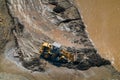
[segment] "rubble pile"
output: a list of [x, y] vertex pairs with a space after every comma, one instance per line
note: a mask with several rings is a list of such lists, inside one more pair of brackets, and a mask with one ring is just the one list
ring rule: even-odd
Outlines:
[[30, 70], [35, 71], [44, 72], [45, 71], [46, 63], [40, 62], [42, 61], [38, 58], [36, 58], [32, 59], [27, 61], [27, 60], [22, 61], [22, 65], [26, 68]]
[[111, 64], [109, 60], [105, 60], [104, 58], [100, 57], [100, 55], [98, 54], [96, 49], [92, 48], [84, 48], [76, 50], [75, 48], [68, 48], [68, 51], [76, 55], [77, 57], [75, 62], [71, 63], [69, 63], [63, 66], [68, 66], [66, 67], [71, 68], [83, 70], [90, 69], [88, 68], [97, 66], [98, 67], [104, 65], [110, 65]]

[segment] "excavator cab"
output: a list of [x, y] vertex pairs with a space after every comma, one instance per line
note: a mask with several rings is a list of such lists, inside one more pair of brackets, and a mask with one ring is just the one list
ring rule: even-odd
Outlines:
[[51, 53], [51, 51], [52, 45], [49, 43], [45, 42], [43, 43], [42, 44], [42, 45], [39, 52], [40, 52], [42, 57], [46, 58], [46, 59], [50, 57]]

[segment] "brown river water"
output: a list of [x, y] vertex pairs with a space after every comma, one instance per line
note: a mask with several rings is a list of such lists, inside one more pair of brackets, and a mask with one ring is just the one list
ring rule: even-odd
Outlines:
[[89, 33], [90, 37], [94, 43], [99, 52], [100, 52], [101, 56], [107, 59], [111, 60], [112, 64], [116, 67], [116, 69], [120, 71], [120, 61], [119, 63], [120, 59], [120, 0], [75, 0], [79, 3], [77, 3], [78, 7], [80, 7], [80, 11], [84, 21], [87, 26], [87, 29]]

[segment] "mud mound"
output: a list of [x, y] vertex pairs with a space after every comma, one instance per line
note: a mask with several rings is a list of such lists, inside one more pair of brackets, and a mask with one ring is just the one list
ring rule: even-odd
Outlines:
[[[95, 66], [99, 67], [103, 65], [110, 65], [111, 64], [109, 60], [105, 60], [105, 59], [100, 57], [100, 56], [95, 49], [85, 48], [77, 50], [73, 50], [75, 54], [76, 51], [77, 55], [77, 60], [75, 62], [66, 64], [65, 66], [69, 67], [67, 68], [72, 68], [82, 70], [86, 70], [90, 68], [91, 67], [95, 67]], [[72, 50], [71, 48], [70, 50]]]
[[44, 72], [45, 70], [46, 65], [45, 67], [46, 63], [42, 64], [44, 63], [39, 60], [41, 59], [34, 58], [34, 60], [33, 58], [31, 62], [30, 60], [28, 61], [22, 61], [22, 65], [26, 68], [30, 70], [35, 71]]

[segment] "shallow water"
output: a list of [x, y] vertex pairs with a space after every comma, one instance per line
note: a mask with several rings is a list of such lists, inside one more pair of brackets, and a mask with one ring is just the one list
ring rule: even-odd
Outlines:
[[120, 57], [119, 59], [120, 55], [120, 34], [119, 36], [120, 32], [120, 0], [75, 0], [80, 3], [78, 3], [78, 7], [80, 7], [81, 12], [80, 10], [82, 17], [83, 15], [83, 19], [86, 25], [88, 26], [87, 29], [89, 33], [91, 38], [95, 44], [95, 45], [98, 49], [100, 53], [103, 57], [108, 59], [111, 60], [112, 64], [120, 71]]

